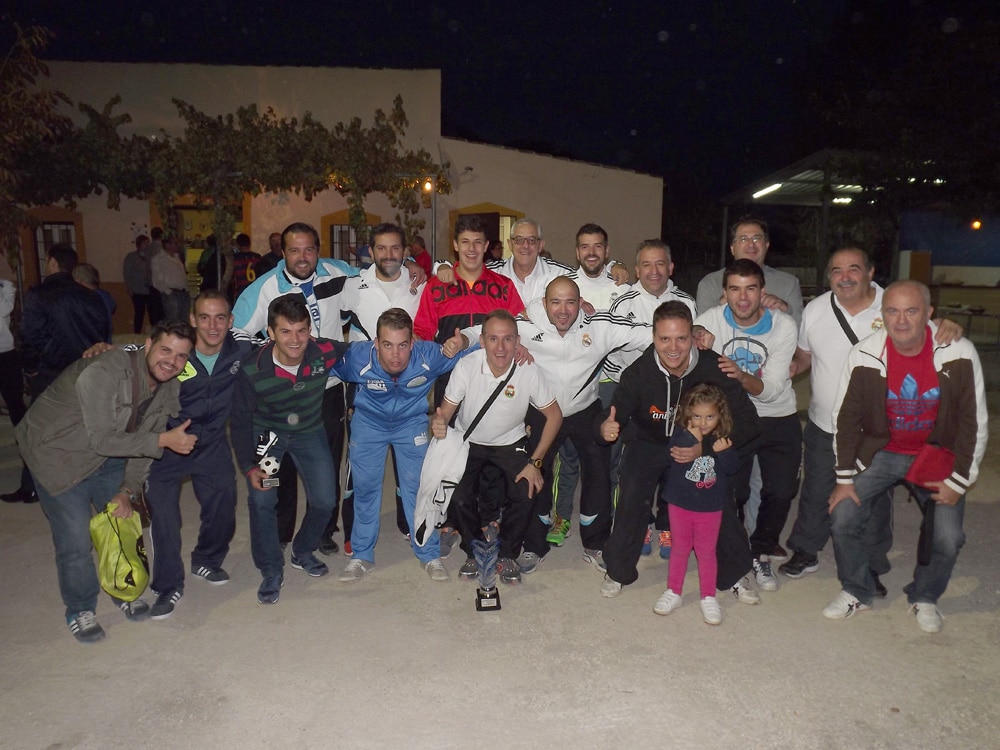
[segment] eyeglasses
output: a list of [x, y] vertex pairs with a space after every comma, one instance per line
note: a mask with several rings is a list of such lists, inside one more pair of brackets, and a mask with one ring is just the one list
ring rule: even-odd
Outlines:
[[528, 246], [536, 246], [540, 242], [540, 238], [536, 236], [514, 236], [510, 239], [515, 246], [520, 246], [526, 243]]
[[766, 238], [764, 235], [758, 234], [753, 235], [741, 235], [735, 238], [736, 244], [745, 244], [752, 243], [755, 245], [763, 244]]

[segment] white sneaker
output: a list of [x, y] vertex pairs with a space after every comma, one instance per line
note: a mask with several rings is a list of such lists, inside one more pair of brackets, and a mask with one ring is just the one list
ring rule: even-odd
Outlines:
[[719, 625], [722, 621], [722, 612], [717, 600], [715, 597], [706, 597], [701, 599], [700, 606], [704, 622], [710, 625]]
[[654, 613], [661, 615], [668, 615], [672, 612], [680, 607], [682, 603], [682, 597], [668, 588], [664, 592], [659, 598], [653, 608]]
[[912, 605], [910, 609], [915, 612], [917, 622], [922, 631], [928, 633], [938, 633], [941, 629], [943, 625], [943, 618], [935, 604], [923, 602], [919, 602]]
[[870, 605], [863, 604], [855, 597], [847, 592], [842, 590], [835, 599], [830, 602], [823, 610], [823, 615], [830, 619], [846, 619], [858, 612], [870, 609]]
[[758, 605], [761, 601], [758, 592], [753, 589], [748, 576], [744, 576], [731, 588], [732, 592], [739, 602], [748, 605]]
[[450, 580], [450, 576], [448, 571], [443, 564], [440, 558], [429, 560], [425, 565], [425, 569], [432, 581], [446, 582]]
[[613, 598], [618, 596], [622, 591], [624, 585], [616, 581], [615, 581], [606, 575], [601, 587], [601, 593], [604, 598]]
[[339, 581], [344, 582], [351, 582], [359, 580], [363, 577], [375, 567], [375, 563], [353, 558], [347, 565], [339, 577]]
[[761, 590], [768, 591], [776, 591], [778, 588], [778, 583], [776, 578], [771, 570], [770, 563], [760, 558], [753, 559], [753, 568], [757, 585]]

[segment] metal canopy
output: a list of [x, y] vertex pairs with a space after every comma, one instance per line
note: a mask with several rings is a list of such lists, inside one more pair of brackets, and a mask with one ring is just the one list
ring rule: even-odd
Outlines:
[[864, 192], [858, 174], [858, 164], [867, 156], [862, 152], [828, 149], [824, 149], [748, 185], [722, 198], [722, 205], [751, 204], [820, 207], [826, 204], [848, 203]]

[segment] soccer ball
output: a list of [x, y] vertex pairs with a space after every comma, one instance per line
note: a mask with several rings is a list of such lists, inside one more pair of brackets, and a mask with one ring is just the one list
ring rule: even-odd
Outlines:
[[261, 459], [258, 465], [261, 470], [268, 476], [272, 476], [277, 473], [280, 467], [280, 462], [272, 456], [266, 456]]

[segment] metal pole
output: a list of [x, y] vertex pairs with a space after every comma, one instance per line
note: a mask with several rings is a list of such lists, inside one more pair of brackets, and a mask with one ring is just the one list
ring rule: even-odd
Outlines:
[[432, 184], [433, 193], [432, 194], [432, 221], [431, 242], [432, 246], [431, 250], [432, 260], [436, 261], [436, 214], [437, 192], [436, 179]]

